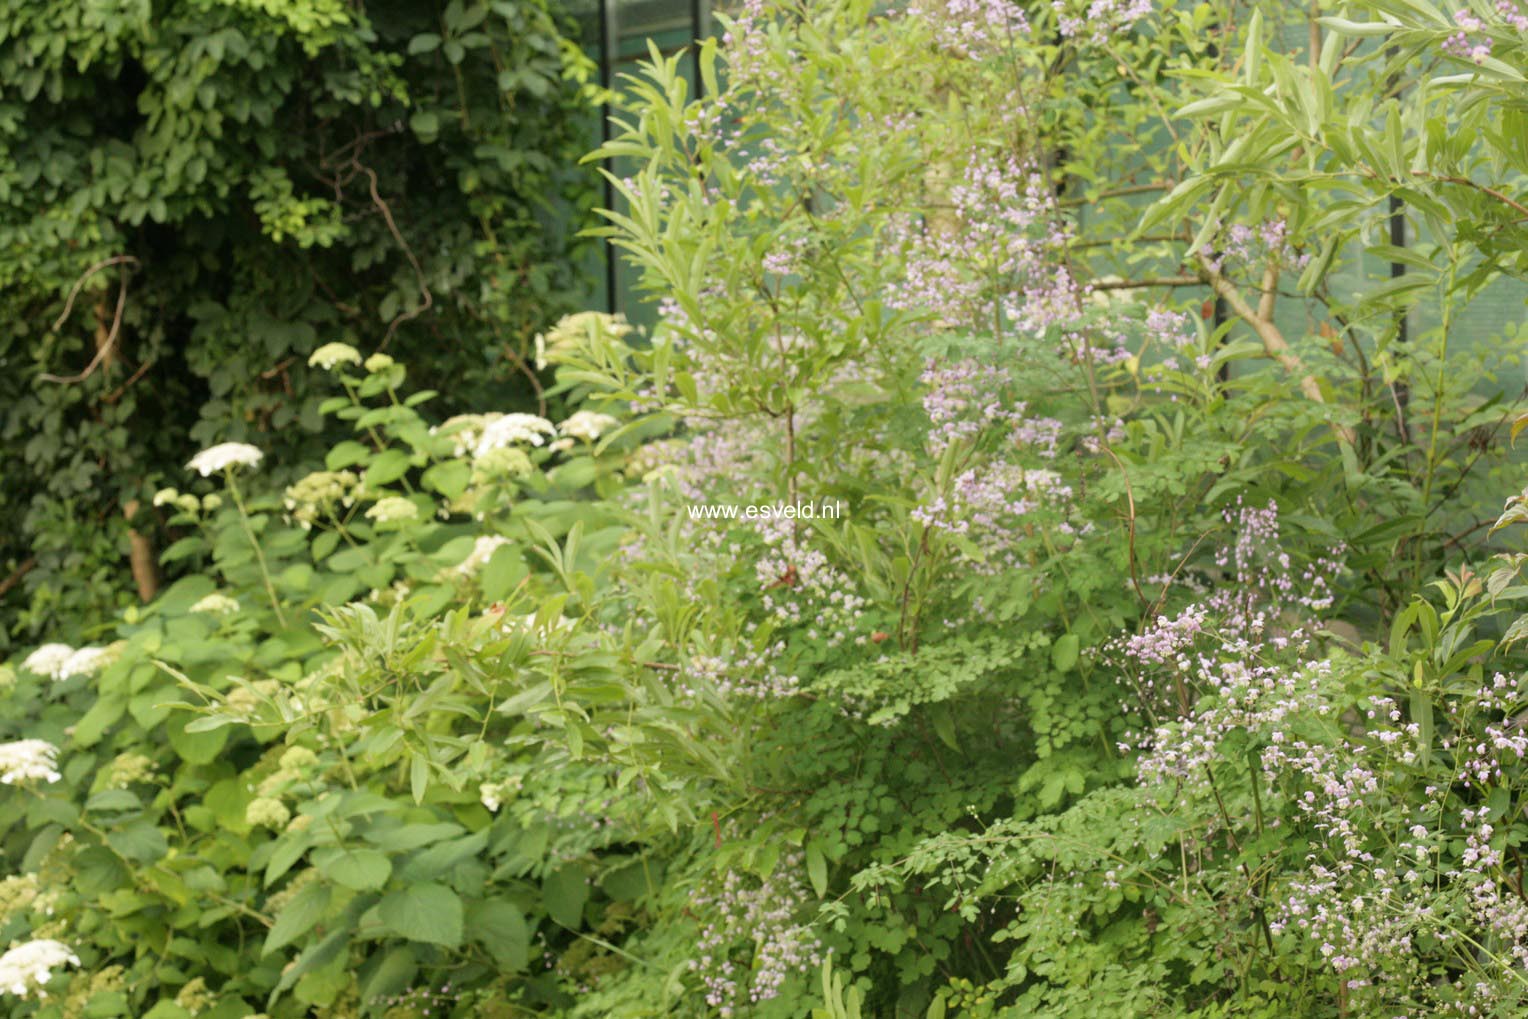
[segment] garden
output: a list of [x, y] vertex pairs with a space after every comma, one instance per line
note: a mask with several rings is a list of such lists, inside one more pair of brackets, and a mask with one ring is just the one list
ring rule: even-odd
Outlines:
[[0, 1015], [44, 1019], [639, 1019], [826, 1019], [1519, 1017], [1528, 1008], [1528, 361], [1528, 7], [1513, 0], [1154, 4], [1139, 0], [748, 0], [709, 12], [710, 34], [612, 64], [599, 19], [553, 0], [13, 0], [0, 10], [0, 777]]

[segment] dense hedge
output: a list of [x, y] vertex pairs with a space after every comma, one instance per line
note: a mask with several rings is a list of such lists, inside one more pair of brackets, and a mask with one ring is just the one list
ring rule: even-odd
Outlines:
[[77, 635], [92, 619], [153, 587], [153, 555], [175, 538], [149, 501], [200, 443], [224, 437], [258, 439], [286, 472], [324, 448], [306, 355], [324, 341], [360, 337], [410, 358], [442, 384], [447, 404], [535, 399], [523, 362], [536, 329], [586, 297], [575, 236], [591, 197], [592, 175], [577, 168], [594, 117], [579, 94], [591, 71], [560, 8], [543, 2], [277, 3], [13, 3], [0, 16], [0, 77], [6, 89], [0, 120], [0, 451], [0, 644], [49, 632]]

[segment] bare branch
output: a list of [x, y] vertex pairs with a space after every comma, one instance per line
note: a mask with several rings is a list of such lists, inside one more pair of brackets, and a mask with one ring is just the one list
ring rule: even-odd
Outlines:
[[[73, 376], [62, 376], [46, 373], [39, 375], [38, 380], [63, 384], [75, 384], [86, 380], [104, 363], [110, 358], [117, 344], [128, 292], [127, 282], [129, 274], [124, 268], [121, 277], [115, 311], [109, 332], [97, 344], [95, 356], [82, 372]], [[66, 301], [65, 309], [53, 326], [54, 331], [61, 329], [70, 315], [75, 299], [86, 281], [98, 272], [113, 265], [139, 264], [137, 258], [129, 255], [118, 255], [97, 263], [89, 268], [73, 285]]]
[[380, 194], [377, 174], [372, 169], [360, 163], [358, 158], [352, 158], [351, 166], [368, 177], [370, 194], [373, 203], [381, 213], [391, 234], [405, 254], [417, 277], [423, 300], [419, 306], [411, 310], [400, 312], [389, 324], [379, 349], [385, 348], [400, 325], [422, 314], [433, 305], [433, 296], [427, 282], [427, 278], [420, 262], [397, 226], [389, 206]]
[[[1235, 286], [1212, 263], [1204, 254], [1196, 254], [1203, 278], [1242, 320], [1253, 329], [1263, 345], [1265, 352], [1299, 380], [1300, 390], [1313, 402], [1326, 404], [1318, 382], [1305, 368], [1271, 319], [1263, 316], [1249, 304]], [[1355, 438], [1352, 428], [1331, 421], [1332, 428], [1342, 442], [1350, 446], [1354, 444]]]

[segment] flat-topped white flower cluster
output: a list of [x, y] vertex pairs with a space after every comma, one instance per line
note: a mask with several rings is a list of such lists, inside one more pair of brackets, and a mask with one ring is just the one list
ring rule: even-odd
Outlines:
[[50, 742], [39, 739], [25, 739], [0, 744], [0, 784], [12, 785], [33, 781], [57, 782], [62, 778], [57, 769], [58, 748]]
[[233, 467], [256, 466], [263, 458], [263, 453], [256, 447], [247, 443], [229, 442], [215, 445], [196, 454], [186, 465], [188, 469], [198, 472], [204, 477], [223, 472]]
[[24, 998], [35, 995], [39, 1000], [48, 997], [44, 988], [52, 979], [55, 971], [68, 965], [80, 966], [80, 960], [67, 945], [53, 939], [40, 939], [21, 944], [0, 956], [0, 992], [12, 994]]
[[48, 677], [57, 682], [76, 676], [92, 675], [106, 664], [111, 656], [106, 648], [91, 646], [76, 649], [61, 643], [48, 643], [40, 646], [23, 660], [22, 668], [37, 675]]

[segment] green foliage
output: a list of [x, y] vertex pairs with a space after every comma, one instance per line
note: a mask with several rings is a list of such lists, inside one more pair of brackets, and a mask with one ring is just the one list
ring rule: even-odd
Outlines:
[[149, 500], [196, 448], [223, 439], [257, 440], [288, 475], [325, 448], [319, 390], [305, 362], [325, 340], [371, 338], [423, 370], [453, 408], [535, 395], [525, 365], [537, 327], [585, 298], [575, 235], [592, 196], [591, 177], [575, 169], [592, 115], [581, 96], [593, 71], [572, 40], [561, 9], [539, 2], [353, 5], [276, 2], [76, 5], [46, 2], [12, 6], [0, 17], [0, 253], [3, 385], [0, 581], [7, 581], [0, 646], [47, 632], [80, 639], [89, 621], [125, 603], [135, 579], [128, 571], [129, 529], [159, 548], [178, 537]]
[[[64, 946], [44, 1014], [639, 1017], [1358, 1016], [1521, 1013], [1528, 926], [1520, 879], [1524, 771], [1521, 554], [1483, 573], [1444, 565], [1473, 544], [1514, 409], [1486, 394], [1451, 336], [1485, 246], [1461, 232], [1421, 254], [1443, 268], [1423, 293], [1438, 324], [1401, 340], [1394, 286], [1350, 251], [1397, 182], [1348, 205], [1300, 171], [1326, 136], [1278, 140], [1286, 84], [1357, 68], [1321, 109], [1366, 125], [1364, 46], [1293, 62], [1269, 7], [1242, 23], [1233, 7], [989, 6], [986, 22], [921, 3], [894, 18], [859, 0], [746, 6], [696, 57], [705, 92], [693, 96], [678, 56], [653, 52], [600, 152], [620, 201], [603, 234], [629, 255], [660, 315], [651, 331], [591, 312], [567, 317], [525, 350], [563, 416], [425, 413], [447, 398], [408, 388], [404, 361], [309, 337], [315, 408], [332, 423], [308, 473], [281, 471], [255, 447], [222, 443], [191, 461], [203, 479], [145, 496], [177, 532], [163, 557], [185, 574], [151, 603], [96, 626], [99, 649], [41, 646], [6, 671], [6, 733], [56, 745], [1, 744], [0, 843], [17, 878], [0, 890], [6, 932]], [[249, 215], [312, 254], [350, 220], [288, 173], [260, 174]], [[406, 55], [462, 63], [474, 25], [411, 33]], [[322, 50], [351, 14], [308, 7], [289, 14]], [[1482, 77], [1460, 117], [1512, 98]], [[1518, 498], [1494, 518], [1501, 533], [1528, 516]], [[415, 114], [411, 132], [448, 132], [448, 120]]]
[[[403, 394], [404, 367], [383, 357], [362, 374], [343, 350], [328, 349], [347, 394], [324, 402], [357, 436], [330, 451], [330, 467], [279, 491], [262, 484], [257, 452], [222, 446], [198, 456], [222, 482], [204, 494], [165, 489], [155, 497], [189, 533], [166, 555], [201, 566], [143, 609], [131, 608], [76, 673], [30, 656], [7, 690], [7, 730], [54, 742], [68, 759], [62, 781], [16, 791], [0, 808], [15, 869], [47, 876], [49, 919], [32, 936], [56, 929], [76, 944], [86, 967], [125, 980], [101, 991], [85, 976], [58, 1003], [71, 1014], [142, 1015], [192, 979], [217, 989], [218, 1014], [347, 1014], [377, 1009], [411, 985], [452, 981], [465, 1008], [565, 1000], [544, 963], [614, 915], [627, 915], [647, 886], [634, 839], [679, 820], [683, 807], [655, 792], [698, 758], [671, 745], [700, 731], [667, 713], [648, 719], [661, 650], [620, 629], [600, 630], [612, 609], [593, 599], [623, 524], [610, 499], [620, 489], [618, 453], [597, 450], [587, 432], [539, 447], [483, 436], [498, 415], [459, 417], [433, 427], [420, 414], [431, 393]], [[650, 768], [661, 757], [669, 765], [661, 781]]]

